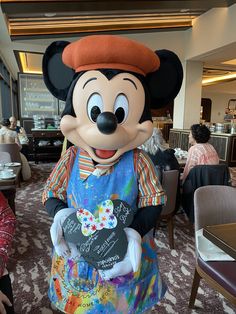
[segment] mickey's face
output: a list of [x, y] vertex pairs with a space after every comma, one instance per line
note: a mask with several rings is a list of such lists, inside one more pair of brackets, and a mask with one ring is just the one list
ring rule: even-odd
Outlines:
[[64, 135], [69, 141], [87, 151], [92, 159], [97, 162], [103, 164], [109, 163], [114, 161], [125, 152], [137, 147], [146, 141], [152, 135], [152, 123], [150, 120], [139, 123], [141, 117], [144, 109], [145, 99], [145, 94], [144, 89], [140, 81], [133, 75], [129, 73], [119, 73], [110, 80], [99, 71], [92, 70], [84, 73], [78, 80], [74, 88], [72, 101], [74, 110], [76, 117], [67, 115], [62, 118], [61, 123], [61, 129]]

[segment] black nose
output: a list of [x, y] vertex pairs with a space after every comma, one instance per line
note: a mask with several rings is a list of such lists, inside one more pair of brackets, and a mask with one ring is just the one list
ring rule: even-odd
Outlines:
[[104, 134], [110, 134], [114, 133], [117, 127], [117, 119], [115, 115], [111, 112], [104, 112], [100, 114], [99, 114], [97, 118], [97, 126], [100, 132]]

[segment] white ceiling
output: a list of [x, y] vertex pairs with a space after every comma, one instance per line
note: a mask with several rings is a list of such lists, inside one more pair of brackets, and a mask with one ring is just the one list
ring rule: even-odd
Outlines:
[[[0, 9], [0, 54], [5, 61], [14, 77], [17, 78], [17, 74], [19, 71], [14, 52], [14, 50], [21, 51], [44, 52], [46, 47], [52, 42], [52, 38], [35, 39], [31, 38], [24, 39], [12, 41], [9, 34], [6, 23], [6, 18], [2, 12], [1, 6]], [[204, 62], [204, 67], [209, 68], [223, 69], [230, 70], [236, 70], [236, 66], [231, 66], [223, 65], [222, 62], [232, 59], [236, 59], [236, 43], [227, 46], [216, 50], [203, 56], [199, 56], [194, 58], [194, 60]], [[215, 91], [219, 92], [223, 91], [226, 93], [236, 93], [236, 81], [231, 82], [227, 82], [227, 83], [208, 86], [209, 91]], [[41, 57], [36, 55], [32, 61], [35, 67], [39, 62], [41, 65]], [[72, 38], [67, 38], [64, 40], [72, 41], [74, 40], [73, 36]], [[53, 40], [57, 40], [55, 37]]]
[[209, 93], [217, 93], [232, 94], [236, 95], [236, 80], [233, 81], [224, 83], [220, 83], [203, 87], [203, 91], [207, 91]]

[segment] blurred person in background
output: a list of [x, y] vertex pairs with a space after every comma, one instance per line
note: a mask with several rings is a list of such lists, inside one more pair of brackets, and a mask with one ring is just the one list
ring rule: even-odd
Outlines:
[[29, 140], [26, 133], [25, 129], [22, 127], [17, 125], [17, 119], [13, 116], [12, 116], [9, 118], [10, 122], [10, 129], [17, 132], [20, 143], [22, 146], [21, 153], [25, 155], [26, 158], [28, 158], [28, 150]]
[[142, 146], [141, 144], [140, 148], [147, 152], [157, 170], [160, 181], [162, 181], [162, 171], [173, 170], [179, 170], [180, 168], [177, 158], [175, 156], [175, 151], [172, 149], [168, 148], [168, 144], [165, 141], [162, 134], [161, 130], [155, 127], [154, 126], [152, 135]]
[[1, 122], [0, 137], [0, 143], [17, 143], [19, 147], [20, 150], [22, 147], [20, 143], [18, 135], [16, 131], [11, 129], [10, 126], [10, 120], [5, 118], [3, 118]]
[[10, 124], [10, 128], [18, 133], [22, 132], [21, 131], [21, 127], [17, 125], [17, 120], [16, 118], [12, 116], [12, 117], [9, 118]]
[[211, 132], [206, 125], [198, 124], [193, 124], [190, 129], [189, 139], [189, 143], [191, 146], [188, 151], [187, 159], [186, 164], [184, 168], [183, 174], [181, 178], [183, 183], [188, 175], [190, 171], [194, 166], [201, 165], [215, 165], [219, 164], [219, 157], [215, 149], [209, 142]]
[[0, 136], [0, 144], [12, 144], [16, 143], [19, 147], [21, 162], [21, 171], [23, 180], [26, 181], [30, 179], [31, 177], [31, 170], [27, 159], [23, 153], [21, 152], [22, 146], [19, 140], [18, 133], [14, 130], [10, 129], [10, 120], [4, 118], [1, 123]]
[[224, 121], [227, 122], [231, 122], [232, 119], [234, 119], [234, 116], [232, 112], [229, 108], [226, 108], [225, 110]]
[[[154, 126], [152, 135], [144, 144], [139, 147], [140, 148], [147, 152], [152, 161], [155, 166], [159, 180], [162, 184], [162, 177], [163, 171], [174, 170], [178, 170], [180, 173], [180, 166], [176, 157], [175, 156], [175, 151], [174, 149], [170, 149], [168, 145], [165, 141], [162, 134], [161, 130], [155, 127]], [[176, 203], [175, 213], [179, 210], [180, 200], [180, 180], [177, 188]]]
[[15, 230], [16, 224], [16, 219], [14, 214], [2, 193], [0, 191], [0, 313], [3, 314], [7, 313], [8, 314], [14, 314], [13, 300], [13, 296], [11, 282], [9, 274], [7, 270], [6, 265]]

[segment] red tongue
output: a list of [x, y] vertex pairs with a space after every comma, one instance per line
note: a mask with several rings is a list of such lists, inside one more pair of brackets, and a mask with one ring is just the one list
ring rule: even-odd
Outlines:
[[103, 159], [107, 159], [113, 156], [116, 152], [116, 150], [105, 150], [95, 149], [95, 152], [98, 157]]

